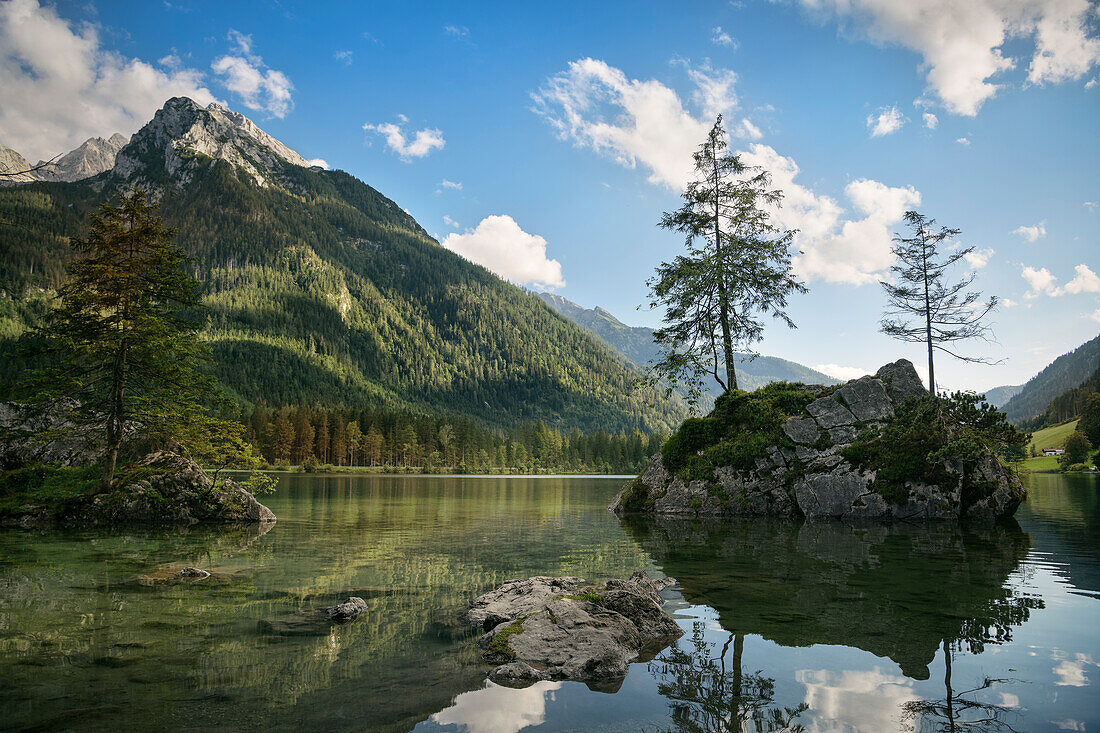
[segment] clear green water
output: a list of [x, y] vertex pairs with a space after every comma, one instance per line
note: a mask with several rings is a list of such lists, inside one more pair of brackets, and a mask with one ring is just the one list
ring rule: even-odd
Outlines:
[[[268, 502], [280, 519], [268, 532], [197, 529], [113, 533], [0, 531], [0, 728], [56, 730], [149, 729], [304, 729], [392, 731], [709, 731], [1078, 730], [1100, 730], [1100, 490], [1096, 477], [1036, 476], [1017, 523], [978, 532], [943, 526], [861, 527], [769, 521], [710, 523], [618, 519], [603, 509], [623, 481], [597, 478], [287, 477]], [[594, 692], [577, 683], [542, 683], [522, 691], [492, 686], [459, 614], [472, 597], [510, 578], [535, 574], [573, 574], [595, 579], [627, 575], [639, 567], [675, 576], [680, 584], [665, 594], [687, 634], [652, 663], [635, 665], [616, 694]], [[352, 594], [368, 599], [370, 614], [344, 627], [288, 625]], [[198, 582], [160, 581], [186, 564], [209, 569], [215, 576]]]

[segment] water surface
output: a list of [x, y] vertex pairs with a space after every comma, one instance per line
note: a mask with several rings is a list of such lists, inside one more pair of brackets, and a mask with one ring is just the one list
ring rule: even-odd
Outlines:
[[[5, 726], [17, 729], [196, 728], [463, 731], [665, 730], [684, 731], [1100, 730], [1100, 503], [1097, 477], [1033, 476], [1030, 501], [1012, 522], [992, 528], [818, 524], [764, 520], [729, 522], [633, 519], [623, 522], [603, 509], [623, 481], [598, 478], [286, 476], [268, 503], [281, 519], [271, 530], [0, 531], [0, 703]], [[614, 695], [573, 683], [542, 683], [521, 691], [492, 685], [460, 615], [472, 597], [510, 578], [541, 573], [622, 578], [639, 568], [680, 580], [665, 596], [686, 633], [679, 642], [648, 664], [636, 664]], [[371, 612], [354, 623], [336, 627], [300, 623], [350, 594], [366, 598]], [[170, 577], [187, 564], [215, 573], [203, 582], [173, 582]]]

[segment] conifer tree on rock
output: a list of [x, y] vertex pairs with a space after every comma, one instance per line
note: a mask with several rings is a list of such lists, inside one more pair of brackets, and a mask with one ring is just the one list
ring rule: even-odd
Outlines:
[[662, 358], [649, 366], [648, 381], [664, 386], [668, 394], [682, 384], [692, 406], [699, 401], [706, 376], [713, 378], [723, 390], [737, 389], [736, 348], [748, 348], [763, 337], [762, 315], [769, 314], [794, 329], [785, 311], [789, 294], [806, 292], [806, 287], [791, 274], [791, 244], [795, 233], [774, 225], [764, 207], [781, 205], [782, 192], [770, 188], [770, 175], [760, 168], [744, 165], [738, 155], [730, 155], [721, 115], [694, 156], [696, 178], [684, 190], [682, 208], [663, 215], [659, 226], [686, 234], [686, 253], [658, 266], [654, 277], [649, 280], [651, 308], [664, 307], [664, 326], [654, 332], [654, 340], [662, 349]]
[[130, 439], [156, 442], [175, 441], [196, 459], [219, 464], [228, 456], [248, 455], [238, 423], [209, 416], [204, 406], [220, 397], [215, 380], [199, 368], [209, 360], [208, 349], [198, 336], [204, 317], [197, 280], [185, 270], [190, 258], [171, 241], [176, 231], [163, 225], [144, 191], [137, 189], [122, 195], [117, 205], [105, 204], [92, 217], [88, 236], [71, 240], [77, 256], [67, 265], [68, 279], [58, 288], [56, 305], [33, 335], [40, 355], [49, 364], [26, 379], [20, 389], [39, 409], [64, 412], [69, 431], [94, 437], [102, 446], [102, 486], [108, 490], [114, 481], [121, 448]]
[[967, 290], [975, 278], [974, 272], [953, 283], [947, 282], [946, 271], [975, 250], [972, 246], [952, 249], [950, 243], [962, 231], [945, 227], [934, 230], [935, 221], [915, 211], [907, 211], [903, 217], [913, 233], [910, 237], [894, 236], [892, 250], [899, 262], [890, 268], [896, 279], [895, 283], [881, 281], [880, 285], [887, 294], [888, 304], [880, 325], [881, 332], [905, 342], [926, 344], [927, 351], [930, 394], [937, 394], [934, 367], [934, 351], [940, 351], [962, 361], [974, 363], [993, 363], [986, 359], [963, 355], [954, 350], [953, 343], [977, 338], [988, 341], [992, 335], [990, 328], [981, 322], [996, 308], [998, 300], [995, 295], [982, 303], [982, 292]]

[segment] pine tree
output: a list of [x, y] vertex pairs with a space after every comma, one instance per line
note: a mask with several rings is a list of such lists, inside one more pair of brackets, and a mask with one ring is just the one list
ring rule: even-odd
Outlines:
[[240, 450], [243, 445], [243, 428], [220, 420], [215, 431], [204, 405], [220, 398], [215, 380], [199, 368], [209, 362], [209, 351], [198, 335], [204, 320], [197, 279], [184, 270], [190, 258], [172, 241], [176, 231], [163, 225], [144, 191], [137, 189], [122, 195], [117, 205], [105, 204], [92, 217], [87, 238], [71, 240], [77, 256], [67, 265], [68, 278], [58, 289], [56, 305], [34, 336], [50, 366], [33, 374], [20, 389], [41, 409], [64, 411], [73, 430], [102, 442], [102, 487], [112, 486], [122, 446], [130, 440], [176, 443], [211, 458], [224, 449]]
[[721, 115], [694, 156], [696, 179], [690, 182], [682, 195], [685, 204], [677, 211], [663, 214], [659, 226], [686, 234], [686, 254], [660, 265], [649, 282], [652, 308], [664, 307], [664, 326], [653, 333], [655, 342], [663, 347], [662, 358], [648, 368], [648, 382], [664, 385], [668, 396], [678, 384], [686, 388], [689, 403], [695, 405], [701, 396], [705, 374], [711, 377], [725, 390], [738, 388], [734, 349], [747, 348], [762, 338], [763, 324], [759, 316], [769, 314], [794, 329], [785, 311], [788, 295], [807, 291], [791, 272], [791, 245], [794, 234], [773, 224], [763, 206], [779, 206], [783, 193], [770, 188], [770, 176], [761, 169], [744, 165], [738, 155], [729, 155]]
[[986, 302], [980, 302], [982, 295], [979, 291], [966, 291], [976, 276], [972, 273], [953, 283], [946, 282], [945, 276], [948, 269], [974, 251], [974, 246], [952, 249], [949, 243], [960, 234], [960, 230], [941, 227], [938, 232], [933, 229], [935, 221], [915, 211], [907, 211], [904, 217], [913, 232], [909, 238], [895, 235], [892, 251], [900, 262], [890, 268], [897, 283], [879, 282], [888, 296], [888, 305], [879, 326], [882, 332], [904, 342], [925, 343], [927, 350], [930, 393], [936, 394], [934, 351], [940, 351], [966, 362], [990, 363], [987, 359], [960, 355], [946, 346], [955, 342], [977, 338], [988, 340], [991, 330], [980, 322], [996, 307], [998, 300], [994, 295]]

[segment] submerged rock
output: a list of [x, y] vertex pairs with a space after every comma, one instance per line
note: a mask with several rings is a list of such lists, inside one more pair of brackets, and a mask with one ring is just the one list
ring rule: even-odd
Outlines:
[[523, 688], [541, 680], [569, 680], [586, 682], [595, 689], [614, 690], [620, 685], [630, 663], [650, 658], [684, 633], [662, 607], [661, 591], [676, 582], [672, 579], [652, 580], [639, 570], [628, 580], [611, 580], [596, 586], [585, 586], [582, 578], [541, 576], [509, 582], [475, 600], [466, 617], [471, 624], [488, 630], [478, 642], [487, 660], [501, 664], [489, 674], [494, 683]]
[[862, 377], [833, 390], [791, 385], [793, 394], [805, 393], [805, 409], [780, 423], [777, 441], [757, 453], [752, 468], [716, 465], [711, 480], [701, 479], [687, 471], [688, 480], [667, 468], [661, 454], [655, 455], [646, 470], [620, 492], [608, 509], [619, 513], [636, 512], [670, 515], [769, 515], [816, 519], [837, 518], [915, 519], [926, 520], [962, 519], [988, 521], [1012, 515], [1027, 495], [1018, 477], [989, 452], [975, 462], [948, 462], [935, 485], [912, 480], [886, 490], [876, 483], [876, 471], [858, 463], [846, 451], [863, 431], [876, 431], [895, 417], [895, 409], [911, 398], [928, 396], [912, 364], [904, 359], [882, 367], [876, 374]]
[[203, 579], [211, 576], [211, 572], [197, 568], [191, 567], [187, 567], [180, 570], [178, 574], [179, 578], [184, 578]]
[[346, 622], [356, 619], [366, 611], [368, 607], [366, 601], [362, 598], [353, 596], [348, 598], [345, 602], [326, 608], [325, 613], [329, 620], [340, 622]]

